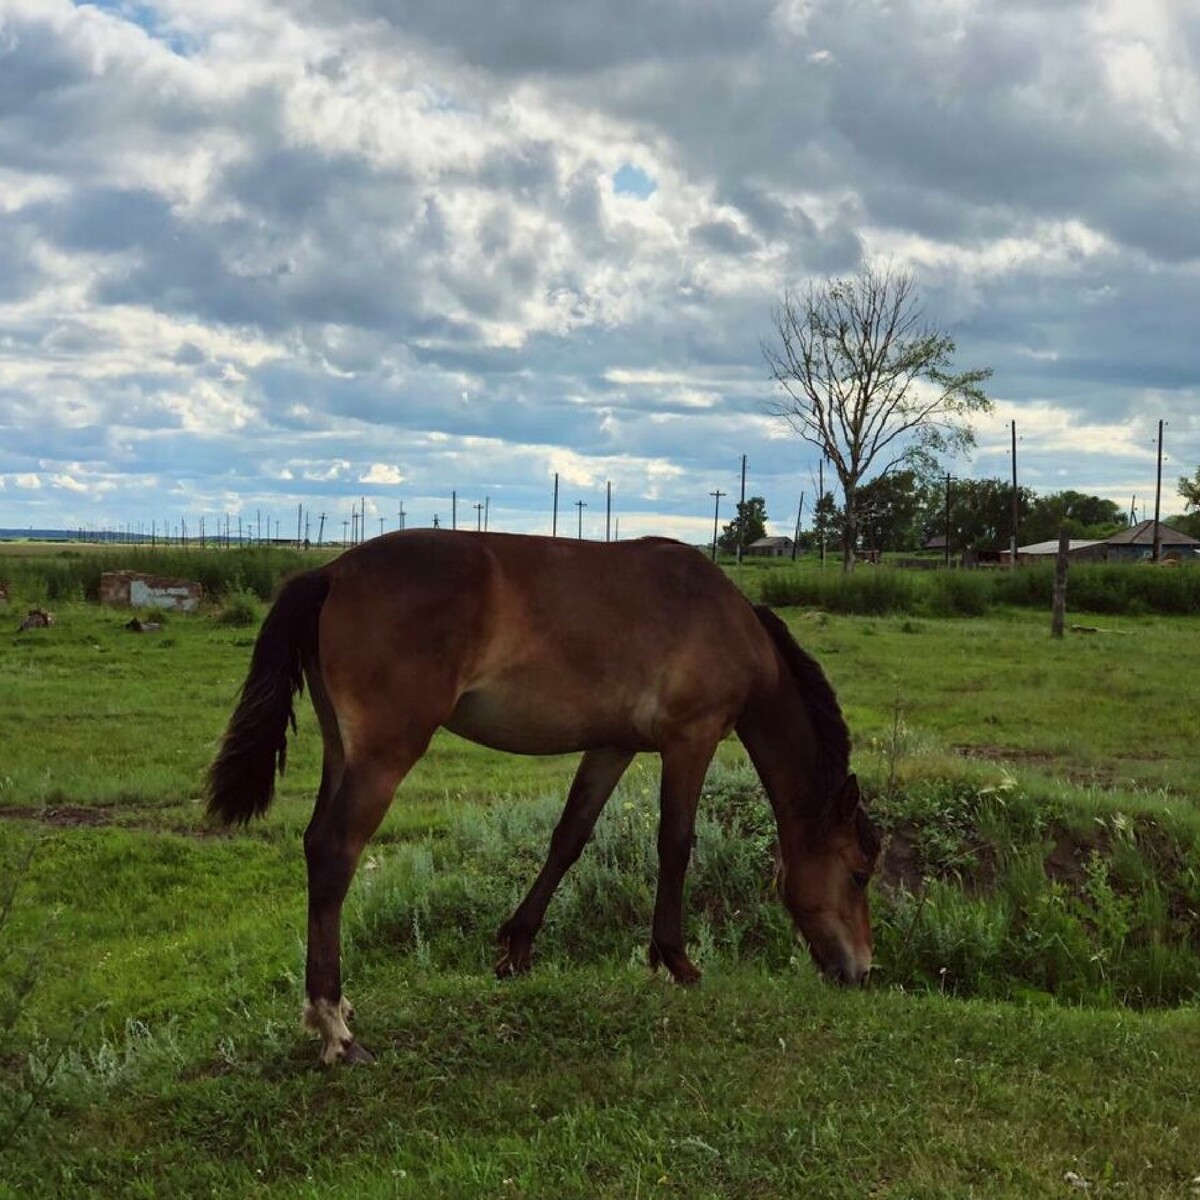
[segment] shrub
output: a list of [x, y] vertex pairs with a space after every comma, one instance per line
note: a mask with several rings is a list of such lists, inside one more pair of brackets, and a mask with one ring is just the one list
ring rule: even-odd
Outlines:
[[254, 626], [260, 623], [262, 616], [262, 609], [257, 594], [243, 590], [226, 595], [222, 601], [216, 617], [218, 623], [225, 626], [239, 628]]

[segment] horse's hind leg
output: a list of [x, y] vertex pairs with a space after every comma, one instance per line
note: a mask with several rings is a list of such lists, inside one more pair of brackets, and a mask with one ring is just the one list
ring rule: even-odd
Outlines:
[[[337, 772], [327, 762], [316, 810], [303, 838], [308, 870], [309, 905], [305, 1024], [322, 1038], [321, 1061], [325, 1063], [370, 1061], [372, 1056], [355, 1040], [347, 1024], [352, 1013], [341, 992], [340, 955], [341, 908], [363, 848], [386, 813], [398, 784], [429, 742], [427, 736], [405, 753], [389, 752], [388, 757], [350, 763]], [[341, 774], [336, 787], [330, 787], [332, 774]]]
[[533, 940], [542, 925], [549, 901], [567, 870], [578, 858], [589, 838], [599, 814], [634, 755], [630, 752], [613, 748], [600, 748], [584, 754], [572, 784], [563, 813], [553, 833], [546, 862], [524, 900], [499, 931], [498, 938], [505, 951], [494, 969], [502, 977], [524, 972], [529, 969]]

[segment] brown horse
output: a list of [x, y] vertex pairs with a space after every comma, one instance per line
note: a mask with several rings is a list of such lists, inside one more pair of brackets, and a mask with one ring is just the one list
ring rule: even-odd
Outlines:
[[552, 893], [582, 850], [607, 799], [637, 751], [657, 751], [662, 761], [658, 886], [648, 955], [683, 984], [700, 978], [684, 949], [682, 896], [699, 794], [719, 740], [735, 729], [759, 773], [776, 816], [780, 849], [782, 897], [820, 969], [837, 982], [861, 982], [869, 971], [872, 948], [866, 889], [880, 846], [849, 770], [849, 735], [833, 692], [820, 669], [768, 608], [754, 608], [720, 570], [694, 549], [662, 538], [607, 544], [541, 537], [440, 531], [410, 531], [376, 538], [285, 584], [257, 638], [247, 680], [209, 776], [208, 811], [225, 822], [247, 822], [271, 803], [276, 768], [283, 772], [294, 697], [306, 678], [323, 737], [324, 761], [314, 814], [304, 836], [309, 890], [305, 1023], [321, 1037], [324, 1063], [370, 1059], [347, 1027], [352, 1011], [341, 994], [340, 910], [361, 852], [384, 816], [398, 785], [441, 726], [488, 747], [529, 755], [584, 752], [543, 867], [525, 899], [501, 929], [500, 975], [526, 971]]

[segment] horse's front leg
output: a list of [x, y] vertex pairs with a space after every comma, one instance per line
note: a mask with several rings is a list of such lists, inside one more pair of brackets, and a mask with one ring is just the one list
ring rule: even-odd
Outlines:
[[504, 952], [495, 967], [497, 975], [503, 977], [528, 971], [531, 962], [533, 941], [543, 922], [550, 899], [567, 870], [578, 858], [589, 838], [599, 815], [617, 783], [634, 756], [633, 752], [611, 748], [601, 748], [585, 752], [576, 773], [561, 817], [553, 833], [546, 862], [525, 898], [497, 935]]
[[652, 968], [665, 965], [677, 983], [688, 984], [698, 982], [702, 974], [686, 954], [683, 926], [683, 888], [693, 843], [696, 811], [706, 772], [717, 743], [715, 738], [687, 742], [664, 749], [662, 756], [662, 777], [658, 842], [659, 875], [648, 960]]

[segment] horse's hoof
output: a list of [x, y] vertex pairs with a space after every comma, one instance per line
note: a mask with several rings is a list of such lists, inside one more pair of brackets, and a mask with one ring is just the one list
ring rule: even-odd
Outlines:
[[498, 979], [505, 979], [526, 973], [530, 970], [532, 955], [532, 941], [527, 935], [510, 931], [507, 924], [498, 932], [498, 940], [503, 949], [503, 953], [493, 968]]
[[530, 955], [527, 948], [523, 953], [514, 950], [510, 947], [495, 964], [494, 971], [497, 979], [509, 979], [530, 972]]
[[681, 986], [689, 986], [698, 983], [702, 977], [702, 973], [682, 951], [664, 951], [656, 942], [651, 941], [648, 954], [649, 966], [656, 972], [659, 966], [666, 966], [674, 981]]
[[345, 1065], [350, 1066], [376, 1063], [376, 1056], [356, 1040], [352, 1040], [345, 1048], [340, 1062]]

